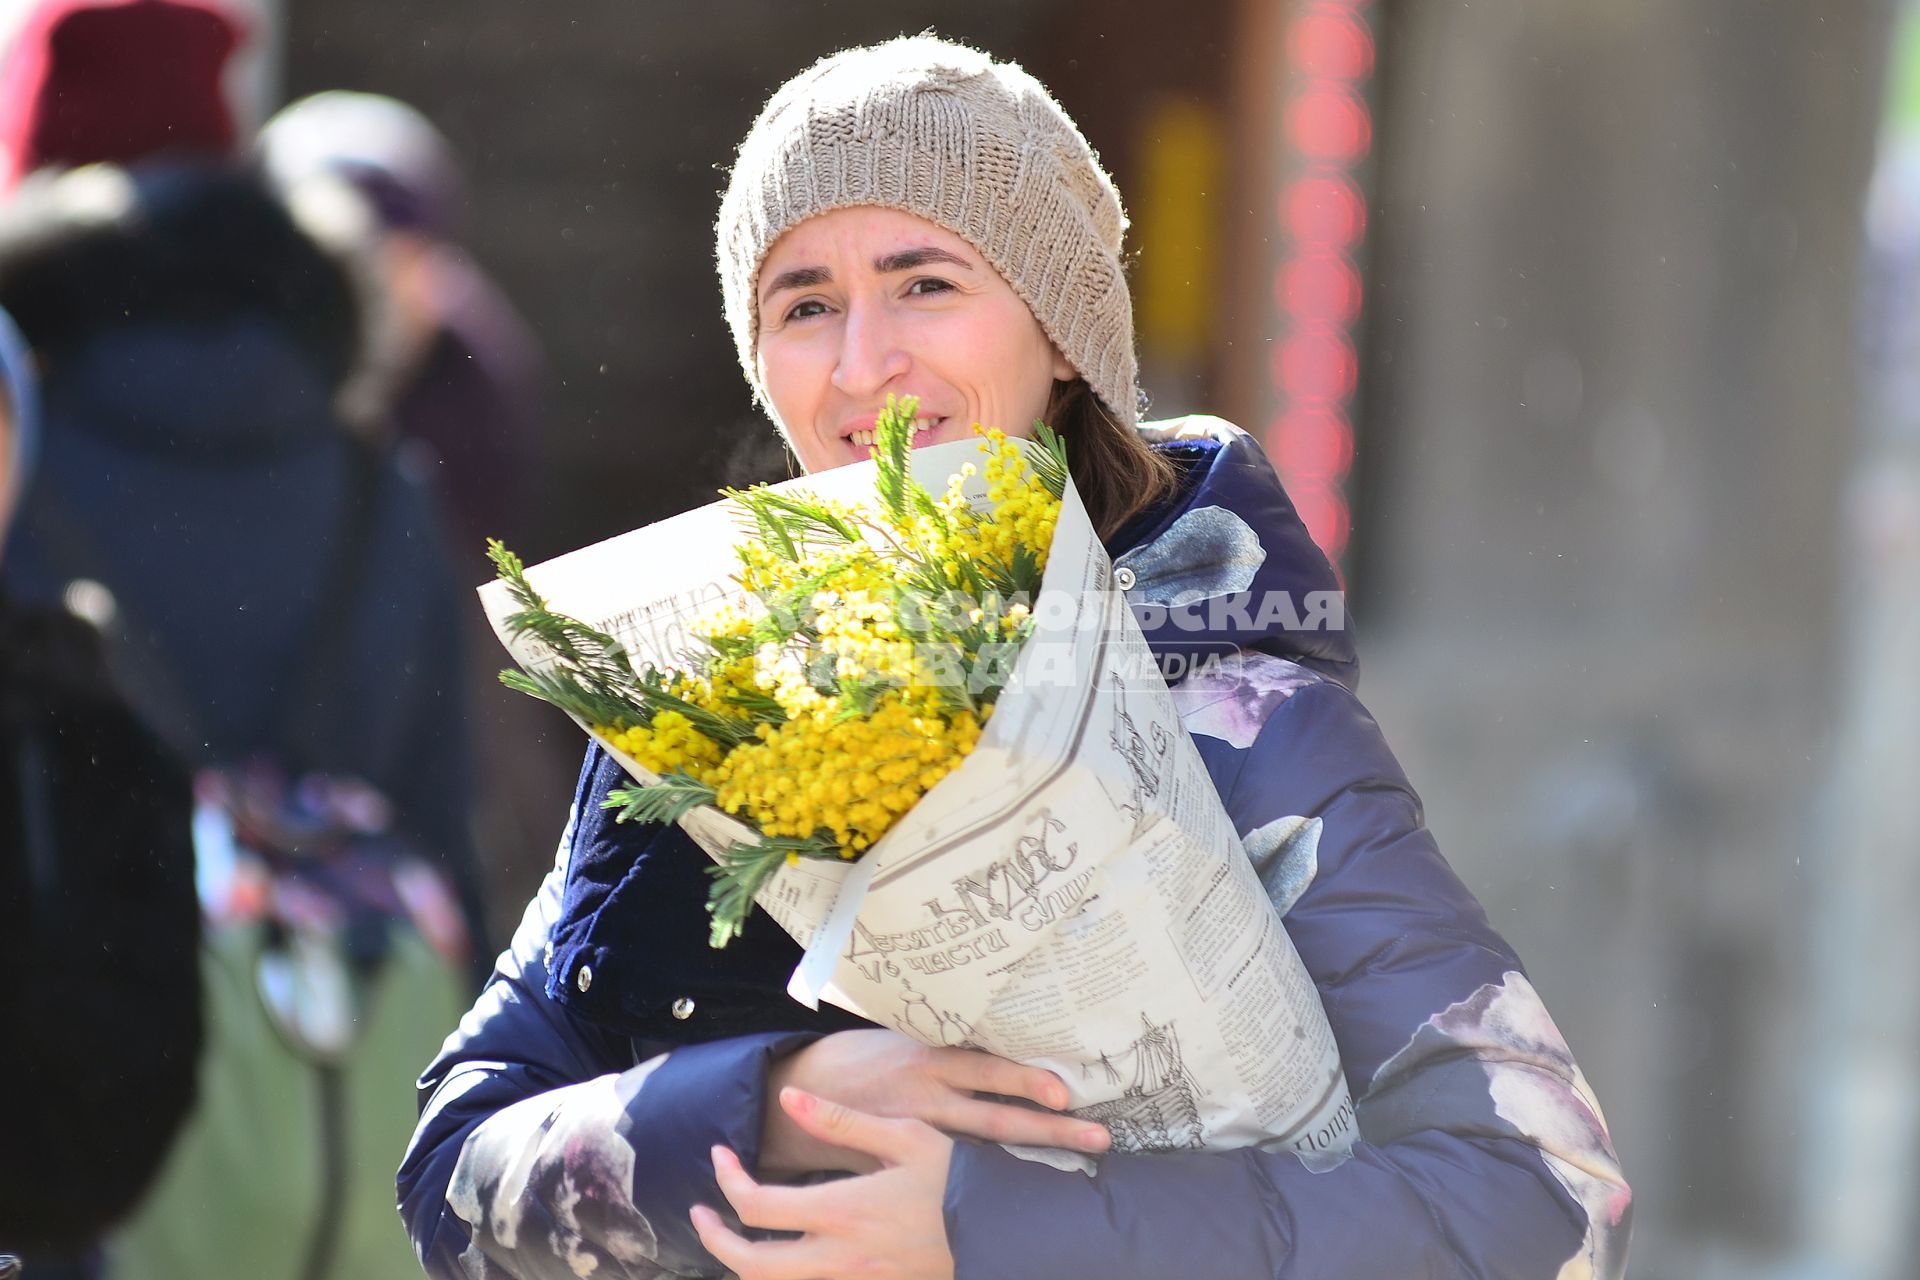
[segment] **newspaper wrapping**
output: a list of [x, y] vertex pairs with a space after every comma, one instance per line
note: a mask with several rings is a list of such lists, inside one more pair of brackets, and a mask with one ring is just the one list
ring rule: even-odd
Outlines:
[[[1356, 1129], [1336, 1044], [1316, 990], [1245, 853], [1073, 488], [1069, 482], [1027, 640], [974, 750], [857, 862], [806, 860], [779, 870], [755, 901], [807, 950], [788, 991], [804, 1004], [823, 999], [930, 1045], [967, 1045], [1055, 1071], [1069, 1086], [1073, 1114], [1108, 1125], [1115, 1150], [1287, 1148], [1316, 1167], [1344, 1156]], [[637, 665], [680, 666], [694, 624], [722, 603], [742, 603], [733, 548], [743, 535], [726, 503], [714, 503], [526, 570], [551, 609], [579, 618], [623, 642]], [[848, 504], [872, 501], [875, 465], [869, 461], [779, 485]], [[692, 839], [711, 854], [757, 837], [743, 822], [708, 806], [681, 820]], [[505, 622], [515, 607], [499, 582], [481, 588], [482, 602], [503, 642], [525, 669], [549, 664], [535, 639], [514, 637]], [[914, 477], [937, 493], [975, 447], [965, 442], [917, 450]], [[602, 741], [632, 777], [649, 784], [656, 775]], [[1063, 1153], [1019, 1152], [1068, 1166], [1080, 1161]]]

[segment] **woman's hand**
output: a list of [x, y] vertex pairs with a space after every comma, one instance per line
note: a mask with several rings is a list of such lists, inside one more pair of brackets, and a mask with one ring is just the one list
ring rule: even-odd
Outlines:
[[[790, 1086], [874, 1117], [918, 1120], [941, 1131], [1002, 1143], [1058, 1147], [1097, 1155], [1107, 1150], [1111, 1139], [1103, 1125], [975, 1096], [979, 1092], [1026, 1099], [1047, 1108], [1063, 1108], [1069, 1101], [1067, 1086], [1053, 1073], [976, 1050], [927, 1047], [891, 1029], [867, 1029], [830, 1034], [774, 1064], [769, 1074], [769, 1090], [776, 1094]], [[822, 1169], [864, 1173], [880, 1168], [872, 1154], [824, 1142], [810, 1127], [797, 1123], [785, 1107], [769, 1107], [763, 1129], [759, 1168], [763, 1176], [793, 1175]]]
[[823, 1148], [861, 1153], [877, 1172], [804, 1187], [764, 1185], [754, 1179], [726, 1147], [712, 1149], [716, 1181], [740, 1219], [746, 1226], [801, 1233], [797, 1240], [750, 1242], [728, 1228], [713, 1209], [695, 1205], [689, 1216], [706, 1249], [743, 1280], [953, 1280], [954, 1264], [945, 1233], [943, 1200], [953, 1140], [921, 1120], [880, 1118], [788, 1087], [779, 1092], [779, 1109]]

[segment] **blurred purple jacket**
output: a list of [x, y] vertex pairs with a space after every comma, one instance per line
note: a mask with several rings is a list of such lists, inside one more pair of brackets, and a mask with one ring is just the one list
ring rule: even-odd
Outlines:
[[512, 541], [522, 536], [529, 503], [538, 425], [538, 387], [541, 363], [537, 344], [512, 306], [479, 268], [457, 250], [435, 249], [431, 270], [444, 324], [432, 337], [420, 361], [398, 389], [392, 411], [401, 438], [420, 441], [432, 451], [432, 486], [439, 501], [442, 527], [460, 563], [482, 564], [487, 537]]

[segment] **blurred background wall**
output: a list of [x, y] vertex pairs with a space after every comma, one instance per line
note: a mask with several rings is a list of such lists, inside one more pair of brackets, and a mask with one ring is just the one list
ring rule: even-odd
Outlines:
[[[1362, 623], [1372, 619], [1370, 695], [1428, 801], [1431, 824], [1492, 915], [1532, 964], [1606, 1104], [1639, 1198], [1638, 1276], [1750, 1275], [1788, 1256], [1812, 1263], [1812, 1203], [1841, 1189], [1809, 1186], [1810, 1154], [1842, 1137], [1818, 1123], [1812, 1041], [1824, 992], [1811, 980], [1824, 875], [1842, 863], [1830, 814], [1838, 701], [1863, 673], [1847, 662], [1855, 596], [1843, 589], [1842, 498], [1855, 461], [1859, 390], [1853, 358], [1864, 191], [1872, 161], [1890, 14], [1870, 5], [1627, 3], [1401, 5], [1384, 34], [1377, 204], [1383, 226], [1371, 280], [1360, 556], [1355, 573]], [[1911, 1254], [1818, 1259], [1841, 1274], [1908, 1275]], [[1899, 985], [1870, 967], [1844, 978], [1897, 998]], [[1915, 1209], [1910, 1180], [1883, 1205], [1906, 1221]]]
[[[1189, 0], [1179, 5], [1119, 0], [711, 0], [698, 6], [590, 0], [537, 8], [498, 0], [265, 0], [256, 7], [277, 51], [249, 83], [261, 103], [334, 86], [387, 92], [416, 104], [450, 135], [471, 167], [466, 239], [531, 321], [550, 359], [537, 517], [502, 534], [535, 559], [703, 502], [717, 483], [784, 474], [785, 462], [739, 379], [711, 271], [709, 226], [730, 151], [771, 87], [831, 48], [930, 26], [1027, 63], [1080, 121], [1128, 198], [1146, 387], [1160, 415], [1207, 408], [1262, 433], [1352, 589], [1372, 704], [1420, 790], [1441, 844], [1522, 954], [1599, 1092], [1638, 1192], [1636, 1276], [1909, 1275], [1913, 1253], [1916, 1055], [1905, 918], [1913, 908], [1915, 736], [1911, 452], [1859, 351], [1865, 218], [1899, 6], [1853, 0]], [[503, 894], [524, 896], [550, 855], [500, 853]]]

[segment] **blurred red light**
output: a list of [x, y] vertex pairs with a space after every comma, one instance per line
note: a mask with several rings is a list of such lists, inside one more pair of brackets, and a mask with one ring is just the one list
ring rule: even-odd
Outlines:
[[1350, 13], [1317, 9], [1299, 15], [1291, 24], [1287, 38], [1289, 58], [1294, 67], [1308, 75], [1333, 79], [1358, 80], [1369, 74], [1373, 68], [1374, 40], [1367, 26]]
[[1287, 111], [1287, 133], [1295, 148], [1308, 157], [1341, 162], [1352, 162], [1364, 156], [1371, 144], [1371, 121], [1365, 105], [1346, 87], [1322, 84], [1307, 89], [1294, 99]]
[[1294, 0], [1287, 24], [1287, 76], [1292, 84], [1281, 124], [1293, 174], [1280, 193], [1276, 211], [1286, 250], [1272, 279], [1282, 334], [1271, 354], [1271, 372], [1278, 411], [1267, 427], [1265, 444], [1311, 536], [1335, 564], [1348, 547], [1352, 527], [1344, 490], [1354, 462], [1355, 434], [1347, 410], [1358, 381], [1358, 357], [1350, 333], [1365, 304], [1364, 281], [1354, 261], [1366, 235], [1368, 209], [1355, 175], [1372, 147], [1372, 116], [1364, 92], [1378, 59], [1368, 0]]
[[1297, 244], [1314, 247], [1342, 248], [1358, 243], [1364, 235], [1366, 214], [1364, 201], [1356, 186], [1344, 176], [1322, 174], [1300, 178], [1286, 187], [1281, 199], [1280, 215], [1287, 231]]
[[1337, 333], [1310, 329], [1293, 333], [1281, 342], [1274, 358], [1274, 379], [1295, 403], [1325, 403], [1342, 401], [1352, 394], [1357, 381], [1357, 363], [1354, 349], [1344, 336]]
[[1333, 484], [1343, 479], [1351, 469], [1354, 449], [1353, 430], [1343, 414], [1325, 409], [1300, 408], [1289, 411], [1272, 425], [1268, 444], [1277, 467], [1284, 476]]
[[1350, 324], [1360, 311], [1362, 300], [1362, 286], [1359, 276], [1350, 263], [1338, 254], [1321, 252], [1297, 257], [1285, 265], [1278, 279], [1280, 301], [1284, 310], [1296, 320], [1315, 322], [1338, 327]]
[[[1296, 486], [1289, 482], [1287, 487], [1296, 509], [1313, 540], [1331, 560], [1336, 560], [1345, 552], [1351, 533], [1351, 520], [1348, 506], [1338, 492], [1327, 487], [1309, 482]], [[1282, 474], [1283, 483], [1289, 478]]]

